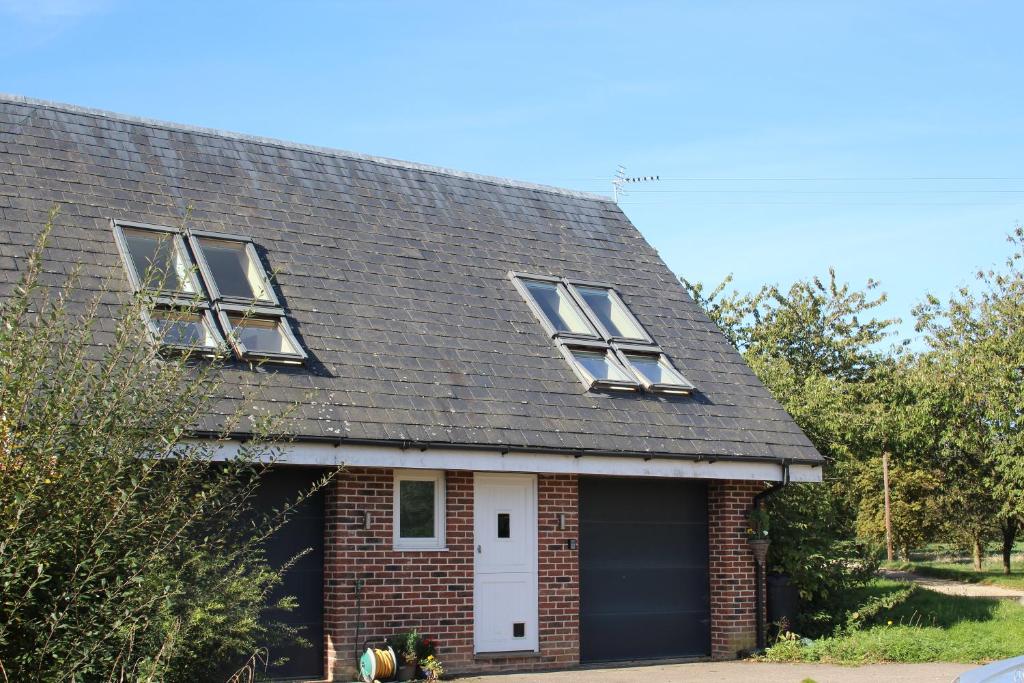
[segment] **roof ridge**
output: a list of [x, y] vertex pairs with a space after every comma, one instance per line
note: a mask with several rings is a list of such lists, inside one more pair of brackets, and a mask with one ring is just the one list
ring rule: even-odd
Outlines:
[[214, 128], [178, 123], [130, 115], [99, 109], [0, 92], [0, 102], [19, 104], [143, 125], [171, 130], [254, 143], [361, 161], [365, 161], [393, 167], [479, 181], [497, 185], [585, 199], [612, 203], [613, 199], [604, 195], [495, 176], [480, 174], [426, 164], [372, 155], [329, 147], [308, 144]]

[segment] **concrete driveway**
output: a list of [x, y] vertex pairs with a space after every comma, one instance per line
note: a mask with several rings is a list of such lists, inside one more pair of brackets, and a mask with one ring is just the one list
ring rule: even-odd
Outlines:
[[458, 679], [464, 682], [475, 681], [479, 683], [686, 683], [708, 681], [712, 683], [801, 683], [808, 679], [818, 683], [950, 683], [957, 676], [976, 665], [939, 663], [919, 664], [887, 664], [852, 667], [818, 664], [777, 664], [740, 661], [726, 662], [671, 664], [609, 668], [589, 668], [546, 673], [494, 675]]

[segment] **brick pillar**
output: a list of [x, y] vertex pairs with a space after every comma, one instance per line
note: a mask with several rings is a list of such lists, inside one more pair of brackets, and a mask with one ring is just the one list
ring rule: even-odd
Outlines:
[[[756, 576], [753, 556], [747, 544], [745, 531], [749, 512], [754, 496], [764, 488], [762, 482], [731, 480], [712, 481], [708, 488], [709, 534], [709, 562], [711, 609], [711, 654], [714, 659], [734, 659], [741, 650], [752, 648], [756, 645]], [[762, 597], [766, 593], [762, 584]]]
[[[542, 475], [538, 479], [538, 538], [540, 646], [542, 661], [538, 668], [548, 668], [572, 666], [579, 663], [579, 573], [578, 550], [568, 548], [568, 540], [578, 540], [578, 488], [576, 475]], [[558, 530], [559, 514], [565, 517], [564, 529]]]

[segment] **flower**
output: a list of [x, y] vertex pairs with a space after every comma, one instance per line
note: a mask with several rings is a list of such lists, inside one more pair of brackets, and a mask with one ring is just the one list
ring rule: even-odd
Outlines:
[[887, 624], [891, 626], [893, 623], [893, 621], [892, 620], [888, 620]]

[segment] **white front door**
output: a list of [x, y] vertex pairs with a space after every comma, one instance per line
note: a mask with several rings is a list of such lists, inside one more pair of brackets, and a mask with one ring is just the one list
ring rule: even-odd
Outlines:
[[535, 475], [476, 473], [474, 506], [475, 558], [474, 606], [475, 652], [536, 651], [538, 646], [537, 509]]

